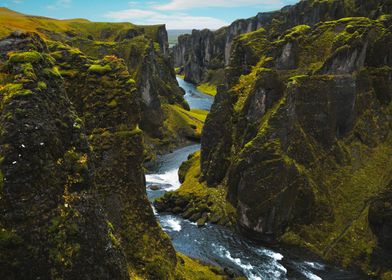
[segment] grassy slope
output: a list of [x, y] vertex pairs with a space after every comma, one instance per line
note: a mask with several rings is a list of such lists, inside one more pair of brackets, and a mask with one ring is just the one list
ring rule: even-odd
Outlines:
[[204, 83], [197, 86], [197, 88], [198, 90], [208, 95], [215, 96], [217, 93], [217, 89], [216, 85], [208, 84], [209, 83]]
[[189, 111], [186, 110], [177, 105], [164, 105], [164, 111], [166, 116], [166, 120], [164, 125], [169, 133], [173, 133], [178, 132], [182, 135], [191, 139], [200, 139], [203, 126], [208, 112], [204, 110], [198, 110], [194, 109]]
[[177, 271], [177, 275], [178, 279], [190, 279], [199, 280], [218, 279], [216, 280], [223, 279], [227, 279], [222, 274], [222, 273], [219, 269], [205, 265], [203, 265], [197, 261], [190, 258], [182, 254], [177, 255], [178, 260]]
[[[151, 38], [155, 40], [157, 26], [138, 26], [128, 22], [120, 23], [91, 22], [85, 19], [79, 19], [59, 20], [45, 17], [25, 15], [5, 8], [0, 8], [0, 37], [4, 37], [13, 31], [19, 30], [39, 33], [42, 36], [47, 38], [47, 34], [42, 30], [49, 30], [58, 33], [72, 32], [81, 37], [85, 37], [92, 36], [95, 40], [106, 41], [111, 41], [122, 31], [132, 29], [144, 29], [146, 34]], [[102, 37], [102, 33], [111, 35]]]
[[184, 209], [184, 216], [191, 216], [189, 213], [193, 214], [207, 212], [208, 214], [204, 222], [210, 222], [222, 225], [231, 226], [234, 222], [236, 215], [235, 210], [230, 203], [226, 201], [227, 191], [223, 185], [213, 188], [209, 188], [206, 183], [200, 180], [201, 175], [200, 164], [200, 151], [196, 151], [189, 160], [182, 164], [186, 167], [184, 171], [182, 165], [179, 172], [184, 176], [184, 181], [179, 189], [174, 192], [167, 193], [162, 199], [157, 199], [158, 203], [165, 202], [179, 198], [184, 199], [188, 201], [187, 205]]

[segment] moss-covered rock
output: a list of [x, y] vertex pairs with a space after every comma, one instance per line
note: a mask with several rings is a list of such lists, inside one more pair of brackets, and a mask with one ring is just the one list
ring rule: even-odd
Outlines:
[[[50, 51], [56, 52], [56, 63], [62, 66], [64, 70], [75, 72], [79, 75], [63, 77], [65, 88], [79, 115], [86, 128], [86, 132], [92, 151], [91, 160], [95, 168], [94, 178], [99, 199], [114, 230], [113, 236], [125, 254], [128, 266], [141, 275], [155, 279], [159, 275], [166, 279], [173, 279], [176, 263], [176, 256], [169, 240], [156, 221], [145, 193], [144, 174], [142, 166], [144, 158], [143, 137], [142, 132], [138, 126], [140, 119], [140, 101], [136, 86], [123, 60], [113, 56], [106, 56], [101, 60], [93, 60], [65, 45], [57, 43], [50, 46]], [[98, 73], [90, 69], [99, 69]]]
[[[123, 59], [110, 55], [98, 60], [89, 57], [78, 50], [60, 42], [44, 42], [37, 34], [15, 33], [0, 42], [8, 46], [0, 51], [1, 134], [0, 183], [0, 256], [1, 276], [5, 279], [35, 278], [60, 279], [88, 278], [139, 279], [173, 279], [194, 273], [212, 279], [217, 275], [213, 269], [188, 259], [192, 266], [187, 268], [177, 262], [177, 257], [169, 238], [162, 230], [155, 218], [145, 192], [143, 131], [138, 128], [141, 118], [140, 101], [137, 86]], [[186, 127], [196, 123], [191, 132], [199, 136], [206, 113], [199, 111], [191, 112], [171, 104]], [[179, 127], [174, 126], [172, 132]]]
[[[2, 69], [0, 77], [1, 105], [1, 163], [2, 185], [0, 196], [0, 239], [0, 262], [2, 279], [40, 278], [66, 279], [83, 277], [127, 279], [128, 273], [122, 250], [110, 239], [111, 231], [106, 222], [106, 217], [97, 198], [93, 176], [93, 168], [89, 146], [83, 124], [78, 121], [77, 114], [68, 98], [61, 78], [49, 74], [46, 70], [54, 67], [53, 60], [48, 53], [40, 53], [47, 46], [37, 35], [23, 34], [15, 34], [0, 41], [0, 43], [13, 42], [0, 51]], [[34, 79], [25, 73], [26, 48], [32, 53], [39, 52], [38, 59], [29, 59], [29, 71], [34, 72]], [[8, 60], [5, 54], [10, 48], [13, 52]], [[3, 86], [12, 83], [16, 86]], [[15, 60], [15, 56], [24, 58]]]

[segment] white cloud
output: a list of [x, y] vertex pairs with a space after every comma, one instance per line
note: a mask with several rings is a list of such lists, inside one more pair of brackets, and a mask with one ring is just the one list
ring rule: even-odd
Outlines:
[[281, 0], [171, 0], [169, 3], [161, 5], [154, 6], [155, 9], [160, 10], [183, 10], [193, 8], [219, 7], [239, 7], [243, 6], [262, 5], [281, 5], [283, 4]]
[[21, 0], [12, 0], [12, 3], [17, 4], [23, 3], [23, 1]]
[[250, 6], [262, 6], [262, 5], [275, 7], [282, 6], [283, 4], [282, 0], [167, 0], [166, 4], [161, 4], [155, 0], [149, 0], [148, 2], [144, 3], [133, 0], [128, 3], [130, 8], [117, 11], [111, 11], [104, 15], [105, 17], [115, 21], [129, 21], [136, 24], [166, 24], [168, 29], [204, 29], [202, 28], [217, 29], [230, 24], [221, 19], [209, 16], [203, 16], [191, 15], [182, 11], [186, 10], [188, 12], [194, 8], [207, 8], [215, 7], [228, 8]]
[[62, 8], [66, 8], [70, 7], [72, 0], [57, 0], [54, 4], [46, 6], [47, 9], [52, 10], [57, 10]]
[[155, 24], [166, 24], [167, 29], [193, 29], [191, 28], [199, 29], [208, 28], [213, 29], [217, 29], [223, 26], [228, 25], [228, 23], [222, 20], [216, 18], [203, 16], [192, 16], [185, 13], [172, 13], [168, 14], [163, 12], [149, 10], [133, 9], [129, 9], [125, 10], [108, 12], [105, 17], [115, 21], [130, 21], [136, 24], [146, 24], [150, 25]]

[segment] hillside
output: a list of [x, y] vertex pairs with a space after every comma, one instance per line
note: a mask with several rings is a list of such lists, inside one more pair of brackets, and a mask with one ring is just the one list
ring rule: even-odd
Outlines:
[[[183, 97], [184, 91], [179, 88], [168, 52], [168, 36], [164, 25], [146, 26], [139, 26], [129, 23], [114, 23], [92, 22], [82, 19], [59, 20], [43, 17], [24, 15], [5, 8], [0, 8], [0, 34], [8, 34], [13, 31], [22, 31], [35, 32], [47, 40], [58, 41], [79, 49], [87, 55], [100, 60], [107, 55], [114, 55], [124, 60], [130, 73], [138, 88], [142, 109], [140, 127], [145, 133], [147, 154], [148, 158], [153, 160], [156, 155], [172, 149], [177, 146], [195, 139], [200, 139], [199, 129], [203, 123], [197, 123], [194, 130], [194, 122], [190, 123], [186, 114], [180, 114], [177, 123], [170, 123], [170, 116], [178, 111], [168, 105], [176, 105], [186, 110], [190, 110]], [[172, 127], [178, 127], [174, 132]]]
[[174, 29], [170, 30], [169, 28], [168, 33], [168, 38], [169, 46], [171, 47], [177, 44], [178, 42], [178, 37], [185, 34], [189, 34], [193, 31], [189, 30], [185, 30], [187, 29], [182, 30], [178, 30]]

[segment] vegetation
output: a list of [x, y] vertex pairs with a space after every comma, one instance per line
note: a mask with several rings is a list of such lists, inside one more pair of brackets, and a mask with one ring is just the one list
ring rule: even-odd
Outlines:
[[88, 70], [90, 73], [102, 75], [111, 71], [111, 68], [109, 64], [107, 64], [103, 66], [101, 65], [91, 65]]
[[166, 105], [163, 107], [166, 120], [164, 124], [165, 129], [168, 133], [168, 135], [174, 135], [177, 133], [179, 133], [186, 138], [195, 140], [200, 139], [202, 130], [204, 123], [206, 117], [208, 112], [203, 110], [199, 110], [195, 109], [188, 111], [184, 109], [177, 105]]
[[[111, 42], [118, 38], [125, 37], [127, 32], [130, 30], [135, 30], [135, 34], [145, 33], [148, 37], [154, 40], [157, 40], [157, 31], [160, 26], [139, 26], [129, 23], [115, 23], [93, 22], [83, 19], [58, 20], [45, 17], [25, 15], [5, 8], [0, 8], [0, 37], [7, 36], [10, 32], [20, 30], [31, 32], [36, 32], [45, 38], [50, 39], [51, 33], [54, 32], [64, 37], [68, 36], [85, 38], [91, 40]], [[106, 33], [109, 36], [101, 36]]]
[[177, 254], [178, 263], [177, 266], [177, 273], [176, 278], [180, 280], [181, 279], [186, 279], [205, 280], [212, 279], [226, 279], [224, 272], [219, 270], [218, 268], [212, 267], [205, 265], [200, 264], [199, 262], [188, 257], [182, 254]]
[[217, 93], [217, 87], [214, 85], [209, 84], [205, 83], [206, 84], [201, 84], [197, 86], [197, 89], [202, 92], [208, 95], [215, 96]]

